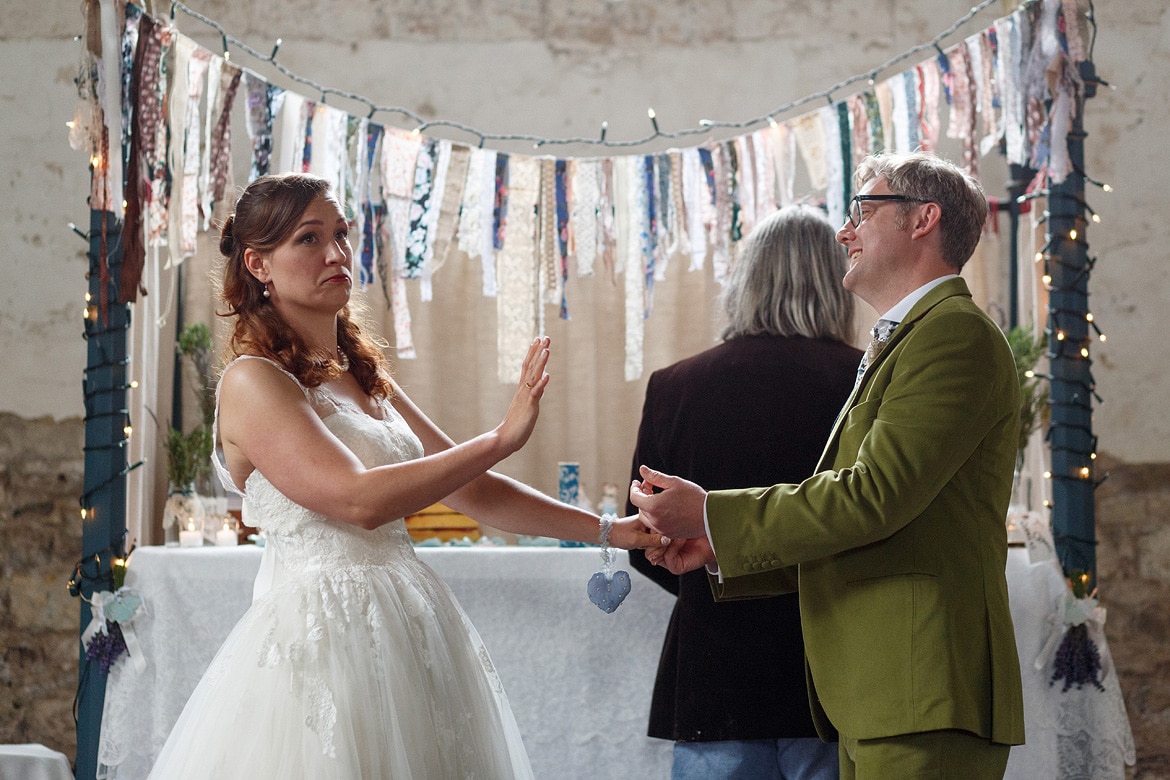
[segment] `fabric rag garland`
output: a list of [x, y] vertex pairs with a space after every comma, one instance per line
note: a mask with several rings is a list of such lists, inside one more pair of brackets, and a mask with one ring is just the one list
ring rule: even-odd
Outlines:
[[[571, 264], [579, 277], [593, 274], [600, 263], [609, 275], [628, 274], [614, 289], [626, 299], [626, 377], [642, 376], [642, 320], [652, 312], [654, 290], [673, 254], [688, 255], [690, 269], [703, 268], [709, 255], [716, 282], [724, 282], [740, 241], [769, 211], [795, 200], [796, 169], [802, 161], [812, 193], [822, 193], [830, 220], [841, 223], [851, 192], [850, 172], [862, 156], [882, 149], [933, 151], [940, 133], [939, 100], [950, 104], [948, 135], [962, 142], [964, 163], [974, 172], [980, 155], [1003, 142], [1009, 162], [1046, 170], [1055, 184], [1070, 172], [1065, 140], [1083, 86], [1077, 65], [1086, 55], [1086, 24], [1069, 0], [1041, 0], [907, 70], [808, 114], [736, 137], [650, 155], [571, 159], [532, 157], [471, 147], [379, 125], [270, 84], [186, 39], [171, 25], [128, 5], [118, 58], [94, 64], [76, 114], [91, 138], [70, 140], [79, 148], [92, 147], [103, 160], [126, 146], [126, 224], [121, 299], [134, 301], [147, 248], [164, 251], [164, 263], [173, 265], [194, 248], [193, 227], [209, 228], [211, 211], [230, 186], [230, 114], [236, 90], [244, 87], [247, 129], [252, 148], [251, 178], [276, 170], [308, 170], [332, 181], [355, 227], [362, 285], [379, 284], [391, 309], [399, 358], [414, 356], [405, 292], [407, 281], [419, 283], [422, 300], [429, 300], [431, 279], [455, 247], [482, 266], [482, 295], [496, 297], [507, 276], [510, 286], [498, 323], [500, 344], [544, 322], [545, 306], [556, 306], [562, 319], [569, 316]], [[534, 169], [521, 206], [515, 202], [515, 181]], [[99, 83], [112, 68], [123, 76], [112, 88]], [[97, 176], [95, 186], [117, 183], [116, 170]], [[104, 124], [115, 141], [111, 154], [97, 129]]]

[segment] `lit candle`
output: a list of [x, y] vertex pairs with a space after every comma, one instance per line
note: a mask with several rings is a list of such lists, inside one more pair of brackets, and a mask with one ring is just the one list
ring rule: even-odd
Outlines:
[[202, 546], [203, 540], [201, 531], [196, 529], [194, 521], [189, 519], [185, 529], [180, 530], [179, 537], [180, 547], [197, 547]]
[[225, 521], [222, 528], [218, 529], [215, 536], [215, 546], [234, 546], [238, 544], [238, 538], [237, 534], [229, 525], [227, 521]]

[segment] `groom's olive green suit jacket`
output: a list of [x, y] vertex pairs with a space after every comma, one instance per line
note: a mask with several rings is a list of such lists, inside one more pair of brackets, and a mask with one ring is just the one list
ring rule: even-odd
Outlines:
[[974, 304], [963, 279], [950, 279], [938, 285], [913, 307], [851, 395], [835, 425], [814, 476], [797, 485], [711, 492], [706, 501], [710, 533], [723, 581], [711, 580], [717, 598], [741, 598], [786, 592], [798, 585], [814, 718], [823, 736], [833, 729], [858, 740], [945, 729], [963, 729], [999, 743], [1021, 744], [1024, 736], [1021, 681], [1005, 576], [1007, 548], [1005, 524], [1020, 426], [1020, 392], [1012, 354], [1000, 329]]

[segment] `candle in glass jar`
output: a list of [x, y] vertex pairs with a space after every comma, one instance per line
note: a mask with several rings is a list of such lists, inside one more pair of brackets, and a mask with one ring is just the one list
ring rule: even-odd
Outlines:
[[238, 537], [236, 531], [229, 526], [226, 521], [223, 526], [215, 532], [215, 546], [234, 546], [238, 544]]
[[180, 547], [195, 547], [202, 546], [203, 540], [201, 531], [196, 529], [193, 521], [189, 521], [186, 528], [179, 531], [179, 541]]

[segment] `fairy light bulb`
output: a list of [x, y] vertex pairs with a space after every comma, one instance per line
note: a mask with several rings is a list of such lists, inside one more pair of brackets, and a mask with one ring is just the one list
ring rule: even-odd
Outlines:
[[1042, 262], [1045, 256], [1043, 252], [1037, 252], [1034, 259], [1036, 263]]
[[1078, 236], [1078, 231], [1074, 228], [1069, 231], [1068, 235], [1069, 239], [1075, 241]]
[[1085, 316], [1086, 321], [1090, 323], [1094, 321], [1094, 316], [1091, 312], [1087, 312]]
[[1089, 351], [1086, 347], [1082, 347], [1080, 351], [1081, 356], [1087, 358], [1089, 355]]
[[130, 389], [137, 389], [139, 385], [138, 381], [136, 380], [132, 380], [129, 384]]
[[125, 425], [123, 431], [126, 438], [130, 438], [134, 428], [130, 425]]
[[1086, 466], [1081, 468], [1079, 472], [1082, 479], [1087, 479], [1090, 475], [1090, 468]]
[[1062, 331], [1058, 331], [1056, 335], [1056, 340], [1061, 341], [1065, 340], [1066, 336], [1064, 332]]
[[1043, 474], [1043, 478], [1046, 479], [1051, 479], [1052, 475], [1051, 471], [1044, 471]]
[[1108, 183], [1102, 184], [1102, 188], [1104, 192], [1110, 193], [1114, 190], [1113, 189]]
[[1050, 274], [1045, 274], [1041, 277], [1043, 282], [1046, 286], [1050, 286], [1052, 282], [1052, 278]]
[[1099, 214], [1094, 213], [1091, 218], [1094, 223], [1098, 224], [1101, 222], [1101, 218]]

